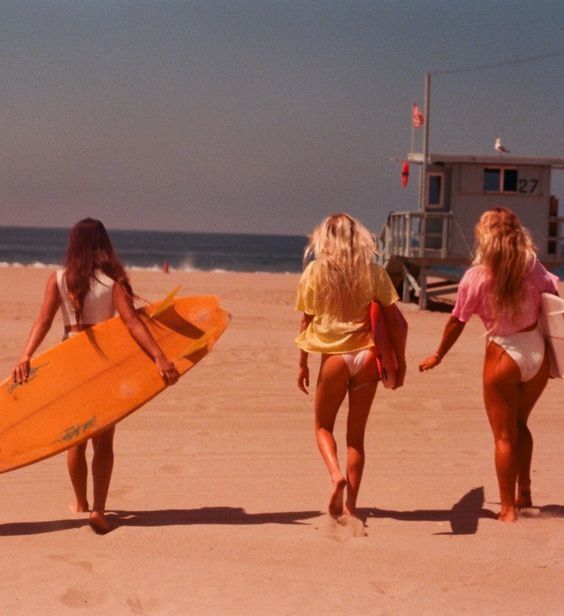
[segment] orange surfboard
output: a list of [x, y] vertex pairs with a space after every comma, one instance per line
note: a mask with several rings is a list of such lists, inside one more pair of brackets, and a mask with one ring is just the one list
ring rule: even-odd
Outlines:
[[[119, 317], [114, 317], [60, 343], [31, 360], [29, 382], [20, 386], [7, 379], [0, 386], [0, 473], [15, 469], [51, 456], [80, 443], [122, 419], [166, 388], [152, 360], [133, 339]], [[174, 361], [181, 375], [187, 372], [207, 354], [229, 324], [229, 314], [219, 307], [218, 298], [211, 296], [174, 298], [175, 290], [162, 301], [137, 311], [166, 355]]]

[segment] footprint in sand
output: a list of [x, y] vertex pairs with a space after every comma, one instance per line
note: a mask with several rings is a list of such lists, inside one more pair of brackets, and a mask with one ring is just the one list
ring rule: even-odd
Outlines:
[[166, 464], [159, 467], [159, 470], [163, 472], [163, 473], [172, 474], [178, 474], [182, 472], [183, 471], [183, 467], [179, 465], [173, 464]]
[[67, 607], [75, 608], [86, 607], [88, 608], [99, 607], [103, 605], [105, 601], [105, 594], [99, 591], [89, 591], [83, 588], [75, 587], [69, 587], [64, 594], [60, 596], [60, 602]]
[[336, 519], [327, 514], [321, 517], [315, 527], [325, 537], [338, 542], [345, 542], [356, 538], [365, 537], [366, 533], [364, 524], [360, 519], [350, 516], [344, 515]]
[[53, 560], [67, 563], [84, 569], [90, 573], [94, 572], [93, 571], [93, 563], [89, 561], [75, 561], [71, 554], [52, 554], [47, 557]]

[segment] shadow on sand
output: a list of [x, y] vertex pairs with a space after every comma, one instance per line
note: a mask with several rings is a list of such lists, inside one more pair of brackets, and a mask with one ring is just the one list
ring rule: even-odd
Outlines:
[[451, 532], [434, 533], [440, 535], [459, 535], [476, 534], [480, 518], [491, 519], [497, 519], [494, 512], [484, 508], [484, 490], [482, 486], [471, 490], [448, 510], [425, 510], [401, 511], [387, 510], [376, 508], [360, 509], [358, 513], [364, 519], [372, 517], [379, 518], [389, 518], [402, 521], [423, 521], [450, 522]]
[[[252, 514], [239, 507], [204, 507], [199, 509], [172, 509], [141, 511], [130, 511], [112, 510], [107, 512], [106, 516], [112, 530], [120, 526], [135, 526], [150, 527], [199, 524], [240, 525], [282, 524], [288, 525], [301, 524], [305, 521], [320, 516], [321, 511], [279, 512], [273, 512]], [[35, 522], [21, 522], [0, 524], [0, 536], [32, 535], [80, 528], [88, 525], [88, 517], [81, 519], [71, 519]]]
[[[376, 508], [360, 509], [358, 513], [364, 521], [369, 517], [382, 518], [389, 518], [401, 521], [425, 521], [450, 522], [451, 532], [434, 533], [440, 535], [460, 535], [475, 534], [478, 529], [479, 519], [497, 519], [497, 515], [491, 510], [484, 508], [485, 499], [483, 486], [471, 490], [448, 510], [425, 510], [401, 511], [387, 510]], [[524, 509], [518, 514], [518, 518], [540, 518], [544, 519], [555, 518], [564, 518], [564, 505], [548, 504], [540, 507], [535, 506]]]
[[[204, 507], [197, 509], [172, 509], [137, 511], [128, 511], [118, 510], [108, 511], [106, 515], [112, 531], [121, 526], [153, 527], [183, 525], [255, 525], [269, 524], [300, 525], [323, 514], [319, 511], [313, 511], [250, 513], [239, 507]], [[484, 488], [473, 488], [448, 510], [423, 509], [408, 511], [387, 510], [378, 508], [359, 508], [358, 517], [365, 523], [368, 518], [388, 518], [401, 521], [423, 521], [450, 522], [451, 532], [441, 532], [436, 535], [465, 535], [477, 533], [479, 519], [496, 519], [495, 512], [484, 508]], [[0, 524], [0, 536], [24, 536], [76, 529], [89, 525], [86, 513], [84, 518], [46, 521], [20, 522]], [[564, 518], [564, 505], [549, 504], [524, 510], [521, 517], [530, 518]]]

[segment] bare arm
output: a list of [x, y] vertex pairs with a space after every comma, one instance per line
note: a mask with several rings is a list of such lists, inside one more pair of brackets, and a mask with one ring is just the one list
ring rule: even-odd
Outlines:
[[419, 366], [419, 371], [425, 371], [433, 368], [440, 363], [443, 358], [457, 340], [465, 327], [465, 323], [453, 316], [451, 316], [447, 322], [444, 329], [442, 339], [436, 352], [421, 362]]
[[113, 289], [113, 297], [114, 305], [125, 325], [136, 342], [140, 345], [142, 349], [152, 357], [159, 372], [167, 384], [173, 384], [178, 380], [179, 375], [175, 365], [165, 355], [146, 326], [135, 311], [132, 300], [120, 284], [116, 283]]
[[50, 277], [46, 285], [43, 302], [39, 314], [32, 327], [23, 351], [17, 363], [12, 370], [12, 380], [20, 384], [27, 382], [29, 377], [30, 365], [30, 359], [41, 343], [50, 329], [52, 325], [53, 320], [60, 305], [60, 298], [57, 286], [56, 275], [54, 272]]
[[[299, 362], [298, 377], [297, 381], [299, 389], [308, 395], [309, 380], [308, 353], [300, 348]], [[313, 315], [311, 315], [304, 313], [301, 320], [300, 327], [300, 332], [305, 330], [313, 319]]]

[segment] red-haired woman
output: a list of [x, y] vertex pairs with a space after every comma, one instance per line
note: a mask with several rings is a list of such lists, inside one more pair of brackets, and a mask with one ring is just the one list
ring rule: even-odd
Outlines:
[[548, 376], [548, 360], [545, 350], [545, 341], [538, 324], [541, 292], [557, 293], [557, 277], [549, 273], [538, 260], [530, 235], [512, 211], [502, 207], [484, 212], [475, 228], [475, 256], [473, 264], [461, 280], [453, 313], [446, 325], [438, 350], [419, 365], [422, 372], [438, 365], [458, 338], [472, 314], [478, 314], [488, 331], [483, 376], [484, 401], [495, 444], [495, 464], [500, 494], [501, 508], [498, 519], [507, 522], [517, 521], [516, 509], [532, 505], [530, 471], [533, 442], [527, 423], [530, 412], [547, 384]]
[[[176, 367], [164, 354], [144, 324], [137, 315], [133, 306], [131, 285], [103, 224], [97, 220], [86, 218], [74, 225], [70, 232], [64, 268], [52, 274], [47, 283], [43, 303], [39, 314], [33, 325], [23, 352], [12, 372], [14, 382], [23, 383], [29, 379], [30, 359], [45, 337], [51, 326], [58, 309], [61, 308], [66, 338], [112, 317], [117, 310], [134, 339], [153, 359], [159, 372], [168, 385], [175, 383], [179, 376]], [[90, 516], [90, 524], [96, 532], [103, 533], [110, 529], [104, 514], [106, 501], [113, 467], [113, 440], [115, 427], [113, 426], [92, 438], [94, 452], [92, 462], [93, 488], [93, 504]], [[87, 477], [86, 442], [68, 450], [67, 459], [68, 468], [76, 499], [76, 512], [90, 511], [87, 496]]]

